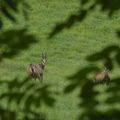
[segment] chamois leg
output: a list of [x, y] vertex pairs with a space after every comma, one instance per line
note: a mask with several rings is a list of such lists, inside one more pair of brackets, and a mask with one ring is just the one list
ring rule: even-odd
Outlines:
[[43, 83], [43, 75], [42, 73], [41, 80]]
[[37, 79], [34, 75], [34, 80], [36, 80]]
[[34, 73], [32, 76], [32, 77], [35, 81], [36, 79], [36, 77]]
[[38, 78], [41, 82], [43, 78], [42, 74], [41, 73], [40, 75], [39, 73]]
[[110, 81], [110, 79], [109, 77], [106, 81], [106, 85], [109, 85]]
[[104, 84], [105, 82], [105, 80], [102, 80], [101, 83]]
[[43, 74], [41, 74], [41, 82], [43, 82]]

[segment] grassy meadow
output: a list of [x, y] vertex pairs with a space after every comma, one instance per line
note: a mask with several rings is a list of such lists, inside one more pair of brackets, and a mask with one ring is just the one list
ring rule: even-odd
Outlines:
[[[3, 18], [4, 22], [4, 26], [0, 33], [0, 90], [0, 120], [42, 120], [38, 115], [42, 115], [45, 120], [95, 120], [90, 118], [87, 113], [82, 119], [82, 115], [85, 111], [85, 107], [82, 104], [83, 100], [80, 95], [82, 92], [82, 88], [87, 81], [86, 79], [82, 80], [76, 77], [70, 80], [68, 78], [77, 74], [81, 70], [89, 66], [93, 67], [96, 66], [103, 70], [104, 59], [92, 62], [87, 60], [87, 56], [89, 56], [93, 54], [101, 51], [110, 46], [118, 46], [119, 48], [120, 43], [119, 41], [120, 39], [116, 31], [120, 29], [120, 23], [119, 25], [120, 17], [120, 11], [116, 11], [109, 19], [107, 11], [101, 12], [99, 4], [95, 9], [90, 11], [82, 22], [77, 21], [69, 28], [65, 28], [57, 34], [50, 39], [49, 40], [49, 35], [54, 29], [57, 24], [62, 23], [68, 20], [69, 16], [73, 14], [78, 14], [81, 6], [79, 0], [41, 0], [37, 1], [33, 0], [27, 0], [29, 5], [30, 5], [29, 18], [26, 22], [24, 19], [22, 13], [16, 14], [17, 23], [14, 24], [5, 18]], [[94, 85], [93, 89], [99, 93], [99, 94], [95, 96], [95, 100], [99, 103], [94, 108], [103, 114], [110, 110], [120, 110], [119, 95], [118, 89], [116, 90], [116, 94], [111, 91], [112, 88], [114, 88], [114, 84], [109, 86], [103, 85]], [[26, 71], [27, 67], [30, 63], [34, 63], [38, 64], [40, 62], [41, 52], [46, 52], [48, 61], [45, 67], [44, 76], [44, 80], [42, 84], [39, 80], [35, 81], [31, 79], [27, 78], [27, 73]], [[110, 56], [112, 59], [113, 68], [110, 72], [110, 76], [113, 80], [119, 77], [119, 67], [118, 62], [116, 62], [114, 49]], [[117, 96], [115, 101], [105, 102], [114, 95]], [[93, 71], [87, 76], [91, 82], [92, 81]], [[67, 90], [70, 91], [65, 93], [66, 87], [73, 84], [70, 88], [74, 90]], [[87, 101], [88, 109], [90, 109], [94, 106], [89, 105], [89, 96]], [[77, 81], [78, 85], [74, 86], [74, 82], [72, 81]], [[81, 80], [84, 83], [79, 84]], [[77, 75], [81, 77], [81, 74]], [[90, 97], [91, 101], [93, 99]], [[106, 90], [109, 89], [109, 92]], [[89, 91], [89, 87], [87, 90]]]

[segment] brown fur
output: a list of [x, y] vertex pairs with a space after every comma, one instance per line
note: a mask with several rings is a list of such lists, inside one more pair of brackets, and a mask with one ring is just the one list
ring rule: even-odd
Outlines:
[[94, 77], [94, 82], [97, 83], [104, 83], [109, 84], [110, 80], [110, 78], [106, 69], [105, 70], [97, 73], [96, 74]]
[[43, 74], [45, 65], [47, 61], [46, 57], [47, 56], [42, 54], [42, 58], [40, 64], [29, 64], [29, 65], [27, 69], [27, 70], [29, 77], [31, 77], [35, 79], [36, 81], [36, 79], [43, 80]]

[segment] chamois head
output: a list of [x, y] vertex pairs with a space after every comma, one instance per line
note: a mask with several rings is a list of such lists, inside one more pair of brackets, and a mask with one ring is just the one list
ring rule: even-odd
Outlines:
[[47, 57], [45, 52], [44, 54], [42, 53], [41, 63], [44, 67], [47, 61]]

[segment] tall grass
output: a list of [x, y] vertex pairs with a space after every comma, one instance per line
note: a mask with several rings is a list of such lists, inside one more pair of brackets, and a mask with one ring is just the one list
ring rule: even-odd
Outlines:
[[[17, 78], [20, 82], [27, 76], [26, 69], [29, 63], [39, 63], [40, 59], [41, 53], [45, 51], [48, 57], [48, 62], [45, 68], [44, 79], [43, 83], [36, 81], [36, 82], [31, 79], [27, 79], [37, 85], [35, 87], [41, 87], [44, 85], [51, 84], [50, 90], [56, 93], [55, 98], [56, 102], [54, 107], [49, 107], [44, 103], [40, 106], [37, 107], [37, 110], [41, 112], [46, 114], [48, 120], [73, 120], [77, 119], [78, 115], [82, 113], [82, 109], [78, 105], [80, 101], [78, 95], [80, 91], [77, 89], [70, 94], [66, 95], [63, 94], [64, 87], [68, 84], [67, 77], [89, 64], [86, 60], [86, 56], [98, 51], [102, 50], [104, 47], [115, 44], [115, 45], [119, 45], [119, 39], [116, 34], [116, 30], [119, 26], [118, 22], [120, 18], [117, 12], [111, 19], [108, 18], [107, 13], [100, 12], [99, 7], [95, 10], [88, 14], [83, 22], [77, 22], [69, 29], [65, 29], [58, 34], [55, 35], [52, 39], [48, 39], [48, 35], [54, 28], [56, 24], [67, 20], [70, 14], [76, 13], [79, 9], [79, 0], [54, 0], [46, 1], [42, 0], [38, 1], [33, 0], [29, 0], [29, 2], [31, 9], [29, 16], [29, 20], [26, 22], [22, 19], [22, 15], [17, 17], [18, 21], [16, 25], [11, 24], [9, 21], [5, 20], [5, 26], [3, 31], [7, 31], [13, 29], [18, 29], [23, 28], [27, 23], [28, 29], [27, 33], [34, 35], [37, 41], [37, 42], [30, 45], [27, 49], [21, 50], [18, 54], [11, 58], [4, 57], [0, 64], [0, 81], [11, 81]], [[0, 99], [0, 105], [4, 108], [8, 107], [14, 110], [19, 111], [22, 109], [18, 106], [17, 106], [14, 100], [6, 106], [7, 102], [7, 98]], [[4, 93], [8, 89], [5, 83], [0, 86], [0, 94]], [[117, 71], [112, 73], [112, 77], [115, 74], [119, 74], [119, 70], [115, 70]], [[101, 67], [103, 63], [99, 62], [100, 63], [94, 63]], [[21, 118], [21, 114], [17, 114]], [[103, 95], [103, 98], [107, 95]], [[34, 104], [32, 109], [34, 110]], [[28, 92], [27, 90], [23, 92]], [[97, 99], [101, 99], [101, 97]], [[32, 93], [32, 88], [31, 91]]]

